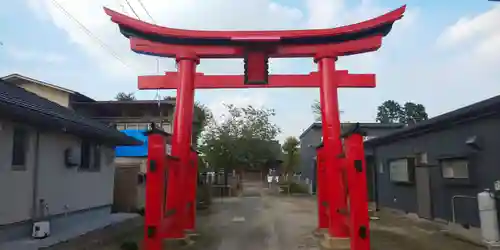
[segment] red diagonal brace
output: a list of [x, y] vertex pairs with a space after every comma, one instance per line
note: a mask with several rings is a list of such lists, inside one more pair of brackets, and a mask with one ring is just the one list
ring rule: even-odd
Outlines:
[[[205, 75], [202, 73], [197, 73], [195, 79], [195, 88], [200, 89], [240, 88], [319, 88], [320, 84], [320, 77], [316, 71], [306, 75], [295, 74], [283, 75], [270, 75], [268, 84], [258, 85], [244, 85], [244, 75]], [[138, 81], [139, 89], [176, 89], [178, 85], [178, 72], [168, 72], [162, 76], [139, 76]], [[375, 87], [376, 83], [374, 74], [349, 74], [347, 70], [338, 70], [339, 80], [338, 86], [344, 88], [371, 88]]]

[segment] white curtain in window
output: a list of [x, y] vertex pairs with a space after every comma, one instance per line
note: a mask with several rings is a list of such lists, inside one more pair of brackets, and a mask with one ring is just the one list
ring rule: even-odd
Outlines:
[[390, 177], [391, 181], [404, 182], [405, 182], [409, 181], [408, 160], [406, 159], [398, 159], [400, 160], [395, 160], [390, 162], [389, 164], [390, 172]]

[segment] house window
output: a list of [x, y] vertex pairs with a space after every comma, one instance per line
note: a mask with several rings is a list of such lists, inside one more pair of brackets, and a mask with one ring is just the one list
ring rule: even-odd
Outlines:
[[469, 174], [468, 161], [465, 159], [458, 158], [454, 159], [444, 159], [440, 161], [440, 162], [442, 173], [443, 178], [450, 179], [467, 179], [469, 178]]
[[163, 126], [163, 130], [168, 133], [172, 133], [172, 125], [169, 123], [164, 123]]
[[138, 130], [147, 130], [149, 128], [149, 124], [147, 123], [139, 123], [138, 126]]
[[15, 127], [13, 133], [13, 140], [12, 163], [12, 170], [26, 170], [26, 158], [28, 147], [28, 132], [25, 128], [19, 127]]
[[393, 182], [411, 182], [410, 173], [410, 169], [408, 163], [408, 159], [404, 158], [403, 159], [399, 159], [389, 162], [390, 180]]
[[426, 152], [420, 152], [422, 153], [417, 153], [416, 156], [416, 162], [415, 160], [416, 165], [420, 166], [428, 164], [428, 157]]
[[94, 171], [98, 171], [100, 170], [101, 160], [101, 147], [98, 145], [91, 143], [87, 141], [82, 141], [81, 150], [81, 163], [80, 168], [81, 170]]

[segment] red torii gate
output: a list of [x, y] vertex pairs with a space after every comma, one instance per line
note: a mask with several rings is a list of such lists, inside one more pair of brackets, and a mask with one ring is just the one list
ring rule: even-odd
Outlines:
[[[105, 11], [119, 27], [122, 34], [130, 40], [131, 48], [134, 52], [149, 55], [175, 58], [178, 65], [178, 72], [168, 72], [162, 76], [139, 76], [139, 89], [177, 89], [177, 96], [172, 139], [172, 156], [167, 157], [165, 153], [165, 135], [152, 129], [148, 147], [148, 168], [146, 185], [145, 238], [145, 246], [147, 250], [160, 250], [163, 238], [181, 238], [185, 236], [185, 231], [193, 229], [194, 215], [193, 208], [194, 204], [193, 187], [196, 174], [192, 169], [193, 156], [190, 150], [195, 89], [224, 88], [257, 88], [310, 87], [320, 88], [320, 102], [323, 126], [325, 173], [325, 180], [329, 185], [319, 186], [320, 190], [318, 199], [326, 201], [328, 208], [328, 231], [330, 236], [345, 238], [351, 237], [351, 248], [357, 250], [368, 250], [369, 244], [367, 235], [368, 221], [367, 200], [360, 203], [360, 198], [366, 197], [367, 188], [355, 188], [349, 198], [356, 201], [348, 207], [342, 174], [342, 166], [347, 165], [348, 181], [358, 180], [363, 186], [363, 179], [348, 169], [351, 165], [357, 169], [364, 169], [364, 161], [359, 159], [362, 152], [362, 142], [359, 136], [351, 136], [346, 142], [346, 158], [342, 159], [342, 142], [340, 138], [340, 125], [337, 87], [375, 87], [375, 76], [371, 74], [350, 74], [346, 71], [335, 69], [337, 57], [375, 51], [381, 47], [383, 37], [389, 33], [394, 23], [403, 17], [405, 5], [395, 10], [370, 20], [346, 26], [328, 29], [279, 31], [201, 31], [167, 28], [140, 21], [106, 8]], [[296, 58], [306, 57], [313, 58], [318, 65], [318, 71], [305, 75], [268, 75], [268, 58]], [[202, 58], [244, 58], [244, 75], [206, 75], [196, 72], [196, 66]], [[342, 211], [351, 211], [348, 224]], [[187, 189], [189, 194], [182, 195]], [[325, 223], [320, 223], [319, 227], [323, 227]], [[363, 230], [363, 238], [359, 236]]]

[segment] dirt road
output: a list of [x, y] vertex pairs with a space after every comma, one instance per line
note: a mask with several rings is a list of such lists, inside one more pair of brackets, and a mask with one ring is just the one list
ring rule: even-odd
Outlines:
[[[219, 199], [214, 199], [211, 208], [205, 211], [201, 211], [197, 218], [197, 229], [200, 236], [195, 239], [194, 244], [181, 246], [168, 244], [165, 249], [174, 250], [298, 250], [318, 250], [318, 239], [313, 237], [312, 233], [317, 224], [316, 211], [317, 211], [315, 197], [309, 196], [293, 196], [279, 195], [271, 189], [263, 188], [260, 183], [245, 183], [244, 191], [240, 197]], [[445, 236], [437, 227], [425, 222], [412, 220], [405, 217], [385, 212], [380, 212], [380, 220], [371, 222], [371, 249], [378, 250], [478, 250], [483, 248]], [[116, 239], [114, 243], [104, 246], [91, 248], [97, 250], [119, 250], [121, 242], [128, 241], [137, 241], [141, 246], [142, 228], [138, 227], [135, 231]], [[59, 249], [83, 249], [65, 246]]]
[[215, 200], [212, 208], [215, 212], [207, 216], [199, 218], [199, 230], [202, 235], [196, 245], [201, 247], [193, 249], [224, 250], [266, 250], [315, 249], [315, 241], [311, 234], [316, 224], [315, 219], [308, 206], [303, 206], [299, 203], [304, 202], [310, 205], [311, 201], [307, 199], [300, 199], [272, 196], [258, 183], [245, 183], [244, 191], [241, 197], [221, 200]]
[[[247, 183], [242, 197], [214, 201], [213, 213], [199, 218], [199, 225], [200, 231], [203, 235], [192, 249], [225, 250], [290, 250], [303, 249], [314, 250], [318, 249], [317, 240], [311, 234], [316, 226], [316, 202], [313, 196], [292, 196], [276, 195], [274, 191], [263, 188], [257, 183]], [[483, 248], [445, 236], [437, 227], [427, 223], [413, 221], [404, 217], [382, 212], [378, 221], [372, 221], [371, 244], [373, 250], [423, 250], [427, 249], [452, 250], [478, 250]]]

